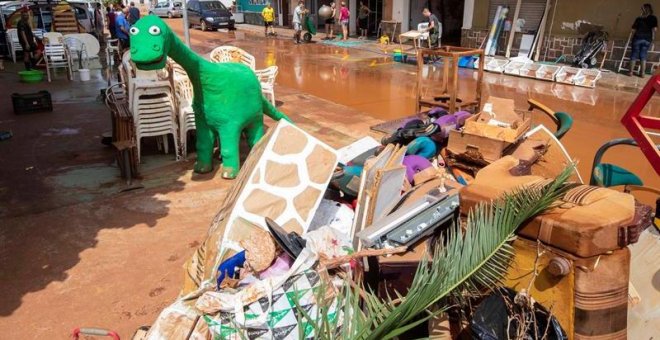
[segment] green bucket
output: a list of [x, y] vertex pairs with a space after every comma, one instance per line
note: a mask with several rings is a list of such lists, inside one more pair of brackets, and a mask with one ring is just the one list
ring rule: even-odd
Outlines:
[[27, 70], [23, 71], [18, 72], [21, 82], [28, 83], [37, 83], [42, 81], [44, 77], [44, 72], [39, 70]]

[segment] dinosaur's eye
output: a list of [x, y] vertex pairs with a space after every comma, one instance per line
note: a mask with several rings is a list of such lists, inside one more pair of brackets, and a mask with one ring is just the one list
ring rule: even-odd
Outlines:
[[137, 35], [139, 33], [139, 29], [136, 27], [131, 27], [129, 31], [131, 35]]
[[157, 26], [151, 26], [149, 29], [149, 33], [153, 35], [157, 35], [160, 34], [161, 31], [159, 27]]

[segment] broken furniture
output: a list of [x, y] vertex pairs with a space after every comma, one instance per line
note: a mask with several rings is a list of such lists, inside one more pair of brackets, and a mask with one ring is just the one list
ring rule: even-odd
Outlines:
[[122, 177], [129, 181], [138, 176], [138, 159], [135, 139], [135, 128], [133, 120], [133, 116], [128, 109], [128, 102], [125, 84], [118, 83], [106, 89], [105, 103], [111, 113], [112, 129], [112, 145], [116, 148], [117, 152], [116, 160]]
[[53, 108], [51, 96], [48, 91], [38, 91], [40, 92], [23, 94], [13, 93], [11, 96], [13, 108], [15, 114], [21, 114], [39, 112], [52, 112]]
[[270, 100], [271, 104], [276, 105], [274, 90], [275, 79], [276, 79], [278, 72], [278, 67], [274, 65], [265, 69], [259, 70], [255, 70], [255, 73], [261, 84], [262, 93]]
[[528, 111], [532, 111], [533, 109], [537, 109], [545, 114], [555, 123], [557, 128], [554, 134], [557, 139], [561, 139], [571, 128], [573, 124], [573, 119], [568, 113], [562, 112], [556, 112], [552, 110], [545, 105], [533, 99], [529, 98], [528, 102], [530, 106]]
[[[417, 103], [416, 112], [421, 112], [423, 108], [428, 108], [441, 107], [447, 109], [451, 114], [461, 110], [476, 111], [481, 107], [481, 89], [483, 80], [484, 60], [482, 50], [450, 46], [445, 46], [437, 49], [418, 49], [417, 54], [418, 73], [417, 80]], [[458, 63], [460, 58], [466, 56], [479, 58], [479, 65], [477, 71], [476, 88], [474, 92], [474, 98], [466, 99], [459, 97], [459, 88], [458, 84], [459, 74], [459, 70]], [[442, 59], [442, 83], [439, 93], [434, 93], [436, 86], [431, 89], [427, 89], [425, 77], [435, 66], [424, 63], [428, 59], [433, 60]]]
[[[606, 151], [612, 147], [619, 145], [626, 145], [635, 147], [639, 147], [637, 143], [633, 138], [621, 138], [608, 141], [599, 148], [595, 154], [591, 172], [590, 185], [594, 185], [606, 187], [620, 186], [624, 186], [624, 191], [628, 192], [628, 186], [642, 186], [644, 185], [641, 179], [636, 175], [630, 171], [614, 164], [607, 163], [603, 163], [602, 159]], [[655, 146], [660, 151], [660, 144]]]
[[[514, 241], [515, 257], [504, 284], [519, 292], [524, 291], [536, 301], [552, 311], [568, 334], [569, 339], [579, 339], [596, 335], [613, 339], [626, 339], [626, 334], [630, 257], [628, 245], [636, 242], [640, 229], [645, 227], [647, 221], [636, 220], [636, 204], [633, 196], [612, 190], [584, 185], [576, 185], [567, 190], [554, 207], [523, 225], [517, 233], [519, 237]], [[461, 212], [466, 213], [480, 202], [487, 202], [515, 189], [542, 185], [546, 179], [540, 176], [513, 176], [510, 171], [518, 165], [518, 159], [507, 156], [480, 170], [472, 184], [461, 189]]]
[[529, 129], [531, 125], [531, 120], [529, 112], [514, 109], [514, 100], [494, 97], [490, 97], [482, 111], [467, 119], [464, 126], [461, 130], [450, 130], [447, 150], [453, 155], [478, 162], [487, 164], [495, 161], [503, 156], [508, 148], [520, 140]]

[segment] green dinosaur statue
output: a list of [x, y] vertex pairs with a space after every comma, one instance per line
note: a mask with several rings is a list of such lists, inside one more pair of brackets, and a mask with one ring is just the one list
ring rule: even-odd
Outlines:
[[192, 107], [195, 113], [197, 144], [197, 160], [193, 170], [198, 173], [207, 173], [213, 170], [212, 156], [215, 139], [219, 139], [222, 162], [222, 177], [227, 178], [235, 178], [240, 167], [239, 152], [239, 143], [241, 135], [244, 131], [250, 148], [255, 145], [263, 135], [263, 113], [276, 120], [284, 119], [290, 121], [286, 115], [279, 111], [262, 95], [260, 83], [255, 74], [249, 67], [239, 63], [213, 63], [206, 60], [191, 50], [176, 36], [165, 22], [156, 16], [151, 15], [141, 18], [130, 30], [131, 59], [139, 70], [156, 70], [164, 68], [167, 55], [181, 65], [186, 71], [191, 81], [194, 93]]

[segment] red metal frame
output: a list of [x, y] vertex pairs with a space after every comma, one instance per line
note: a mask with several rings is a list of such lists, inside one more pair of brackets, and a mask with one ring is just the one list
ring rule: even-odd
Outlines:
[[656, 92], [660, 94], [660, 75], [656, 74], [650, 78], [648, 82], [645, 86], [622, 118], [621, 122], [638, 144], [642, 152], [650, 162], [657, 174], [660, 175], [660, 152], [651, 138], [646, 132], [645, 128], [650, 129], [660, 130], [660, 118], [645, 116], [640, 113]]

